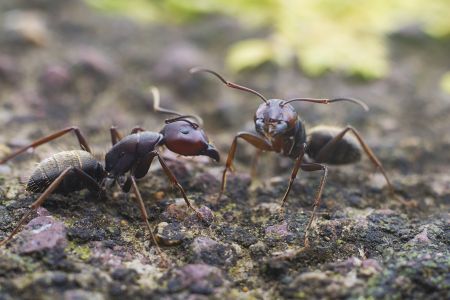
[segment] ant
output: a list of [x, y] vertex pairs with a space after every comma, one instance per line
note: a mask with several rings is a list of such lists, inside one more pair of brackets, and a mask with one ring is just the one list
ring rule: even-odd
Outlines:
[[153, 101], [153, 111], [161, 113], [176, 115], [175, 117], [165, 120], [165, 125], [159, 133], [146, 130], [140, 127], [135, 127], [128, 136], [123, 137], [113, 125], [110, 129], [112, 147], [105, 155], [105, 166], [93, 156], [90, 148], [79, 128], [74, 126], [63, 129], [39, 139], [0, 160], [1, 165], [29, 149], [33, 149], [58, 138], [70, 132], [74, 132], [82, 149], [59, 152], [53, 155], [39, 163], [30, 177], [26, 186], [26, 190], [33, 193], [43, 193], [31, 205], [29, 211], [24, 215], [10, 235], [4, 240], [0, 242], [1, 247], [14, 237], [31, 213], [37, 210], [52, 193], [66, 194], [85, 189], [101, 193], [106, 186], [112, 187], [116, 182], [126, 194], [132, 187], [137, 199], [142, 218], [145, 223], [159, 254], [163, 257], [155, 236], [150, 226], [144, 202], [135, 181], [146, 175], [155, 156], [169, 180], [181, 193], [188, 207], [195, 212], [198, 218], [206, 222], [201, 213], [192, 206], [185, 192], [157, 149], [163, 146], [176, 153], [185, 156], [195, 156], [202, 155], [210, 157], [216, 161], [220, 160], [219, 153], [209, 141], [205, 133], [199, 126], [203, 123], [200, 117], [193, 115], [185, 115], [159, 107], [160, 98], [158, 89], [152, 87]]
[[[277, 99], [268, 99], [258, 92], [249, 88], [230, 82], [213, 70], [197, 67], [190, 70], [191, 74], [202, 72], [210, 73], [216, 77], [228, 87], [249, 92], [259, 97], [263, 102], [256, 111], [254, 119], [256, 134], [249, 132], [240, 132], [235, 136], [229, 151], [225, 168], [223, 172], [221, 188], [218, 198], [219, 201], [225, 189], [227, 171], [232, 169], [233, 160], [236, 152], [238, 138], [244, 140], [258, 149], [257, 156], [263, 151], [276, 152], [295, 160], [288, 185], [281, 202], [281, 209], [285, 204], [299, 169], [308, 172], [321, 171], [322, 175], [313, 206], [313, 211], [305, 229], [304, 242], [305, 248], [309, 247], [309, 232], [321, 199], [329, 168], [324, 164], [337, 165], [356, 163], [361, 159], [361, 147], [375, 166], [383, 175], [392, 194], [394, 193], [393, 187], [381, 163], [356, 129], [351, 126], [347, 126], [343, 129], [327, 126], [318, 126], [311, 129], [307, 136], [305, 126], [291, 103], [296, 102], [307, 102], [323, 104], [345, 101], [359, 105], [367, 112], [369, 107], [362, 101], [351, 98], [320, 99], [308, 98], [296, 98], [287, 100]], [[356, 141], [348, 136], [347, 133], [352, 133], [356, 137]], [[310, 160], [304, 159], [305, 153]]]

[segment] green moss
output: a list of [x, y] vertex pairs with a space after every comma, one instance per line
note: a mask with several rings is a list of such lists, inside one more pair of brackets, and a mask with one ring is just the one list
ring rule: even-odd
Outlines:
[[73, 242], [69, 242], [69, 244], [66, 250], [66, 251], [74, 254], [80, 258], [81, 260], [86, 261], [90, 259], [91, 255], [91, 251], [89, 247], [87, 246], [80, 246]]

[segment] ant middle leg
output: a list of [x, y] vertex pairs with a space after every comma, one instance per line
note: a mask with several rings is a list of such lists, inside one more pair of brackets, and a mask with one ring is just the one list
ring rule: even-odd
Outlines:
[[151, 236], [152, 240], [156, 247], [156, 249], [162, 260], [164, 264], [167, 264], [167, 261], [161, 249], [160, 248], [156, 238], [148, 220], [148, 216], [145, 205], [137, 185], [135, 177], [131, 175], [127, 178], [127, 182], [130, 182], [131, 186], [132, 187], [138, 201], [139, 211], [140, 209], [141, 215], [141, 216]]
[[91, 150], [88, 144], [86, 139], [78, 127], [74, 126], [71, 126], [41, 138], [34, 141], [30, 144], [19, 149], [1, 160], [0, 159], [0, 164], [4, 164], [9, 160], [28, 150], [28, 149], [32, 149], [36, 148], [41, 145], [47, 143], [60, 137], [70, 132], [74, 132], [78, 140], [81, 149], [91, 153]]
[[26, 221], [30, 215], [40, 207], [51, 194], [63, 181], [68, 175], [73, 175], [73, 173], [77, 174], [86, 184], [87, 188], [91, 190], [101, 190], [100, 185], [90, 175], [79, 169], [74, 167], [69, 167], [62, 172], [47, 188], [38, 198], [37, 200], [33, 202], [30, 206], [30, 210], [24, 215], [10, 235], [4, 240], [0, 242], [0, 246], [2, 246], [12, 239], [16, 235], [20, 228]]

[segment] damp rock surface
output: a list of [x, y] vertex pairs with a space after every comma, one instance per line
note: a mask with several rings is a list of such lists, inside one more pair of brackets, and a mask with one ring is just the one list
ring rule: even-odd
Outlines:
[[[137, 125], [159, 133], [166, 117], [151, 112], [153, 100], [146, 88], [156, 84], [161, 90], [161, 106], [187, 114], [199, 114], [204, 120], [204, 128], [210, 140], [220, 150], [221, 162], [216, 163], [203, 156], [191, 158], [176, 155], [167, 150], [160, 152], [199, 214], [189, 207], [155, 158], [148, 174], [137, 181], [150, 224], [161, 247], [161, 257], [143, 220], [134, 192], [124, 193], [116, 185], [102, 193], [85, 190], [64, 195], [52, 194], [43, 202], [43, 208], [31, 214], [18, 233], [7, 245], [0, 247], [0, 299], [360, 299], [450, 299], [450, 175], [449, 97], [439, 90], [440, 75], [448, 71], [448, 41], [394, 39], [390, 42], [392, 73], [376, 82], [364, 82], [337, 74], [309, 79], [295, 67], [277, 68], [271, 65], [233, 75], [222, 68], [227, 46], [245, 36], [260, 35], [228, 18], [218, 16], [183, 25], [136, 24], [122, 17], [102, 14], [79, 1], [26, 1], [4, 0], [0, 3], [0, 62], [0, 159], [29, 142], [71, 125], [79, 126], [96, 156], [100, 161], [111, 146], [109, 128], [114, 124], [124, 136]], [[277, 98], [349, 96], [365, 100], [372, 109], [367, 113], [347, 105], [333, 104], [325, 106], [301, 104], [294, 106], [309, 129], [322, 123], [343, 126], [349, 123], [358, 130], [383, 164], [397, 196], [389, 194], [384, 176], [372, 168], [371, 162], [363, 153], [361, 162], [350, 166], [331, 167], [309, 236], [309, 248], [304, 247], [305, 234], [322, 173], [300, 170], [284, 207], [281, 203], [294, 162], [275, 153], [261, 153], [252, 177], [250, 168], [256, 156], [254, 148], [240, 139], [223, 196], [219, 197], [223, 168], [235, 133], [253, 129], [253, 114], [260, 103], [249, 94], [229, 91], [221, 83], [202, 76], [189, 77], [188, 70], [193, 64], [213, 67], [227, 78]], [[58, 151], [80, 149], [74, 134], [70, 133], [0, 166], [0, 240], [9, 235], [38, 196], [26, 192], [23, 184], [38, 162]]]

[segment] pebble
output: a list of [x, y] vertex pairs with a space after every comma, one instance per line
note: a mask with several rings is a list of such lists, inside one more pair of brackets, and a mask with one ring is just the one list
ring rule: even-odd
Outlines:
[[227, 265], [233, 265], [237, 260], [236, 250], [234, 247], [220, 243], [208, 237], [196, 237], [191, 244], [191, 248], [193, 256], [193, 261], [197, 263], [203, 263], [220, 266]]
[[3, 21], [3, 27], [7, 35], [12, 39], [21, 42], [26, 42], [32, 44], [36, 46], [43, 46], [47, 45], [50, 38], [50, 33], [45, 20], [41, 14], [30, 11], [12, 10], [7, 12], [4, 16]]
[[67, 245], [66, 228], [63, 222], [57, 221], [49, 216], [40, 216], [30, 221], [25, 228], [20, 234], [22, 238], [18, 249], [20, 253], [31, 253], [56, 248], [65, 248]]
[[68, 69], [62, 66], [55, 65], [47, 67], [40, 75], [39, 78], [40, 89], [41, 88], [43, 92], [48, 93], [58, 92], [62, 91], [67, 88], [70, 84], [71, 79]]
[[74, 290], [69, 290], [65, 292], [64, 291], [63, 299], [66, 300], [101, 300], [105, 299], [103, 295], [101, 293], [97, 292], [93, 292], [80, 289], [72, 289]]
[[165, 246], [175, 246], [181, 244], [185, 236], [183, 232], [183, 228], [178, 224], [170, 224], [166, 222], [162, 222], [157, 225], [156, 232], [156, 238], [159, 244]]
[[284, 237], [290, 234], [288, 230], [287, 222], [283, 222], [283, 223], [266, 227], [265, 232], [266, 235], [275, 235], [280, 237]]
[[171, 292], [176, 292], [188, 289], [191, 293], [207, 295], [213, 294], [216, 288], [228, 285], [227, 281], [224, 277], [221, 270], [216, 267], [204, 264], [189, 264], [180, 268], [173, 270], [167, 285], [168, 290]]
[[428, 237], [428, 229], [426, 228], [424, 228], [422, 232], [416, 235], [410, 242], [410, 243], [417, 244], [427, 244], [431, 243], [430, 239]]
[[250, 246], [249, 248], [251, 255], [256, 256], [254, 257], [259, 257], [263, 256], [267, 254], [267, 246], [264, 242], [260, 241], [258, 241], [258, 242]]

